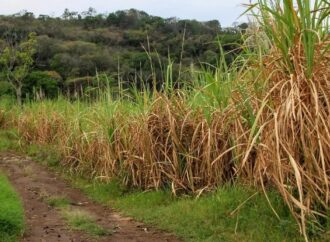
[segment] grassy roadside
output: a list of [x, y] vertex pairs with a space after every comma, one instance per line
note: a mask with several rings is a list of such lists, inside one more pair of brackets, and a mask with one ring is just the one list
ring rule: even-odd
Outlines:
[[0, 172], [0, 231], [0, 242], [7, 242], [16, 241], [17, 237], [23, 233], [24, 223], [23, 207], [19, 198], [11, 186], [7, 178]]
[[83, 180], [75, 179], [74, 184], [95, 200], [104, 204], [109, 204], [123, 213], [148, 224], [152, 224], [162, 229], [173, 232], [180, 237], [187, 241], [301, 241], [299, 234], [297, 232], [297, 226], [279, 196], [275, 193], [269, 194], [271, 202], [282, 219], [277, 220], [271, 210], [264, 196], [252, 189], [245, 187], [223, 187], [212, 193], [195, 199], [189, 197], [173, 198], [169, 192], [163, 191], [141, 192], [137, 191], [124, 193], [116, 183], [104, 184], [98, 183], [90, 184]]
[[[198, 199], [184, 197], [174, 198], [169, 191], [153, 191], [145, 192], [137, 190], [128, 190], [115, 181], [106, 184], [100, 182], [90, 181], [64, 172], [64, 177], [72, 182], [72, 185], [82, 190], [91, 198], [97, 202], [111, 206], [124, 214], [164, 230], [172, 232], [186, 241], [304, 241], [298, 232], [298, 227], [280, 196], [275, 192], [268, 192], [269, 200], [281, 219], [276, 218], [262, 192], [243, 186], [228, 186], [220, 188], [212, 193], [202, 196]], [[60, 158], [54, 148], [31, 145], [22, 149], [28, 154], [46, 165], [51, 166], [55, 169], [59, 169], [57, 164]], [[17, 134], [12, 130], [0, 132], [0, 136], [5, 148], [17, 149]]]

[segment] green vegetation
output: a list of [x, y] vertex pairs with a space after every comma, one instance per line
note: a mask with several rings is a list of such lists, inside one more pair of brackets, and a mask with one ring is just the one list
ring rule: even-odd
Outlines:
[[[89, 90], [96, 87], [100, 88], [109, 85], [126, 88], [147, 86], [151, 87], [156, 85], [159, 90], [163, 84], [168, 58], [172, 60], [173, 79], [181, 83], [189, 79], [188, 70], [192, 64], [199, 66], [205, 63], [216, 65], [217, 58], [220, 54], [217, 41], [219, 38], [227, 54], [226, 59], [229, 64], [239, 52], [238, 44], [242, 43], [240, 33], [247, 28], [247, 24], [240, 25], [235, 28], [222, 28], [218, 20], [199, 22], [195, 20], [181, 20], [174, 18], [165, 19], [160, 17], [148, 15], [147, 13], [133, 9], [107, 14], [96, 13], [92, 8], [82, 13], [73, 12], [66, 9], [61, 18], [42, 15], [35, 17], [32, 13], [24, 11], [10, 16], [0, 16], [0, 52], [6, 49], [15, 51], [6, 52], [8, 58], [1, 58], [14, 60], [9, 64], [5, 59], [0, 67], [5, 68], [0, 73], [0, 85], [6, 88], [1, 90], [0, 94], [9, 94], [13, 91], [8, 82], [12, 82], [13, 77], [20, 79], [15, 86], [16, 91], [23, 91], [17, 95], [22, 95], [25, 100], [33, 99], [52, 98], [59, 94], [57, 93], [83, 95], [82, 90]], [[35, 51], [29, 53], [34, 54], [34, 63], [25, 54], [24, 69], [18, 67], [23, 66], [16, 54], [21, 52], [19, 47], [28, 39], [29, 33], [36, 33], [37, 37], [33, 39], [37, 45]], [[108, 76], [106, 78], [95, 77], [97, 73]], [[10, 81], [6, 75], [8, 71], [13, 74]], [[118, 82], [122, 83], [117, 86]]]
[[71, 202], [70, 201], [68, 198], [61, 196], [47, 196], [44, 198], [47, 203], [49, 206], [57, 208], [61, 208], [69, 206]]
[[0, 151], [13, 150], [15, 150], [19, 148], [17, 132], [14, 131], [16, 130], [0, 130]]
[[[298, 44], [296, 39], [297, 33], [301, 34], [299, 44], [302, 48], [303, 53], [305, 60], [306, 70], [306, 74], [310, 79], [313, 73], [315, 59], [319, 40], [328, 38], [329, 30], [329, 2], [322, 0], [317, 0], [313, 2], [304, 0], [296, 0], [297, 11], [294, 8], [293, 1], [282, 1], [276, 0], [272, 5], [266, 0], [258, 0], [257, 6], [260, 11], [261, 18], [257, 18], [264, 29], [267, 35], [272, 42], [281, 53], [281, 56], [284, 57], [283, 61], [289, 72], [293, 74], [296, 70], [295, 63], [295, 59], [290, 58], [289, 52], [291, 48]], [[278, 11], [280, 9], [283, 11]]]
[[7, 78], [7, 80], [15, 90], [18, 104], [21, 106], [22, 104], [22, 90], [24, 82], [30, 71], [34, 61], [33, 57], [36, 51], [36, 33], [30, 33], [27, 40], [23, 42], [17, 43], [19, 42], [11, 42], [5, 47], [0, 56], [0, 66], [4, 67], [3, 73]]
[[111, 232], [104, 228], [96, 224], [96, 222], [92, 215], [91, 215], [85, 211], [77, 209], [68, 208], [62, 210], [62, 214], [68, 224], [72, 229], [79, 230], [83, 231], [91, 235], [98, 236], [102, 236], [111, 234]]
[[0, 241], [5, 242], [16, 241], [18, 236], [22, 235], [24, 227], [24, 217], [23, 208], [20, 200], [10, 184], [7, 178], [0, 172], [0, 204]]
[[91, 184], [81, 180], [75, 182], [75, 185], [84, 191], [95, 200], [106, 204], [110, 204], [125, 214], [133, 217], [148, 224], [152, 224], [165, 230], [173, 232], [182, 238], [187, 241], [300, 241], [304, 240], [299, 235], [297, 225], [279, 195], [274, 192], [270, 192], [269, 196], [272, 204], [281, 217], [279, 221], [269, 208], [269, 205], [263, 194], [252, 190], [248, 187], [240, 186], [231, 186], [220, 188], [216, 191], [197, 199], [189, 198], [174, 198], [170, 193], [165, 191], [143, 192], [139, 191], [131, 192], [124, 192], [118, 188], [118, 184], [109, 184], [95, 183]]
[[[221, 35], [217, 36], [218, 54], [214, 64], [191, 65], [188, 71], [179, 51], [177, 56], [168, 55], [164, 66], [154, 64], [159, 55], [147, 47], [145, 53], [147, 57], [144, 63], [140, 54], [132, 56], [128, 55], [127, 59], [141, 65], [140, 71], [134, 72], [133, 85], [125, 85], [133, 79], [120, 73], [133, 73], [120, 66], [115, 80], [113, 73], [98, 73], [93, 79], [90, 74], [59, 74], [75, 88], [66, 90], [69, 98], [59, 95], [57, 99], [27, 102], [21, 109], [7, 100], [0, 102], [0, 127], [17, 129], [21, 141], [35, 148], [30, 153], [47, 157], [47, 152], [38, 152], [39, 146], [48, 147], [57, 158], [49, 160], [55, 167], [59, 165], [73, 176], [81, 176], [96, 183], [81, 186], [87, 193], [104, 202], [110, 201], [112, 205], [135, 217], [175, 232], [185, 238], [196, 240], [210, 239], [245, 240], [294, 240], [299, 232], [305, 240], [320, 239], [329, 240], [329, 211], [330, 129], [329, 44], [330, 5], [324, 0], [266, 1], [260, 0], [249, 8], [256, 20], [254, 24], [249, 24], [238, 52], [233, 57], [228, 53]], [[52, 67], [68, 67], [75, 61], [61, 51], [55, 50]], [[97, 53], [98, 49], [89, 43], [70, 43], [66, 47], [75, 49], [80, 56], [86, 52]], [[124, 12], [109, 16], [109, 21], [118, 27], [129, 26], [133, 29], [139, 28], [129, 21], [122, 25], [122, 17], [133, 16]], [[74, 26], [77, 21], [68, 10], [65, 19]], [[83, 21], [96, 19], [91, 8]], [[78, 84], [83, 82], [91, 83], [87, 90]], [[255, 222], [268, 222], [259, 229]], [[182, 35], [180, 39], [184, 44], [190, 40]], [[185, 197], [201, 197], [197, 201]], [[171, 46], [168, 42], [158, 41], [164, 45]], [[149, 78], [144, 78], [142, 73], [148, 73]], [[289, 230], [282, 234], [277, 229]], [[239, 211], [229, 216], [239, 206]], [[75, 92], [78, 85], [80, 96]], [[130, 39], [133, 33], [126, 33]], [[296, 221], [296, 225], [292, 224], [292, 218]], [[212, 60], [210, 51], [207, 56]]]

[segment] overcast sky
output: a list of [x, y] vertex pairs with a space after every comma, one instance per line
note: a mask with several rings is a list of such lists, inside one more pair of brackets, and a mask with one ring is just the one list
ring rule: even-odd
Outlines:
[[99, 13], [104, 13], [133, 8], [145, 11], [150, 14], [165, 17], [177, 17], [181, 19], [195, 19], [203, 21], [214, 19], [218, 19], [221, 23], [222, 26], [231, 26], [232, 23], [236, 21], [244, 21], [244, 19], [237, 19], [244, 9], [241, 5], [250, 1], [248, 0], [0, 0], [0, 14], [4, 15], [16, 13], [24, 9], [33, 12], [37, 15], [42, 14], [46, 14], [60, 16], [65, 8], [68, 8], [73, 11], [83, 11], [93, 6]]

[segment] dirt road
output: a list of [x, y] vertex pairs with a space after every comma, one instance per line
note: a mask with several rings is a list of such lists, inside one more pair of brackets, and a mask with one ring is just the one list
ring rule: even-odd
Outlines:
[[[7, 176], [21, 197], [25, 211], [26, 231], [21, 241], [28, 242], [65, 242], [114, 241], [130, 241], [134, 242], [163, 241], [179, 241], [175, 236], [149, 227], [130, 218], [124, 217], [107, 207], [104, 207], [91, 201], [79, 190], [73, 188], [57, 174], [38, 164], [28, 157], [24, 157], [9, 153], [2, 153], [0, 156], [0, 168]], [[83, 232], [74, 230], [69, 228], [61, 214], [59, 209], [51, 206], [43, 198], [45, 194], [49, 194], [53, 196], [66, 196], [70, 201], [74, 201], [73, 207], [76, 206], [85, 211], [93, 215], [98, 225], [113, 231], [113, 234], [100, 237], [90, 236]]]

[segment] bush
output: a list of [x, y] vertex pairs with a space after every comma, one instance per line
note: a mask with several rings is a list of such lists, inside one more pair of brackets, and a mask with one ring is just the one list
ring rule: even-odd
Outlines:
[[26, 96], [29, 95], [33, 95], [32, 96], [36, 94], [35, 91], [39, 92], [39, 97], [44, 97], [53, 98], [57, 96], [58, 95], [58, 91], [61, 84], [61, 77], [57, 72], [51, 71], [34, 71], [29, 74], [26, 79], [24, 90]]
[[0, 96], [11, 95], [15, 94], [14, 93], [14, 90], [12, 86], [9, 82], [5, 81], [0, 81]]

